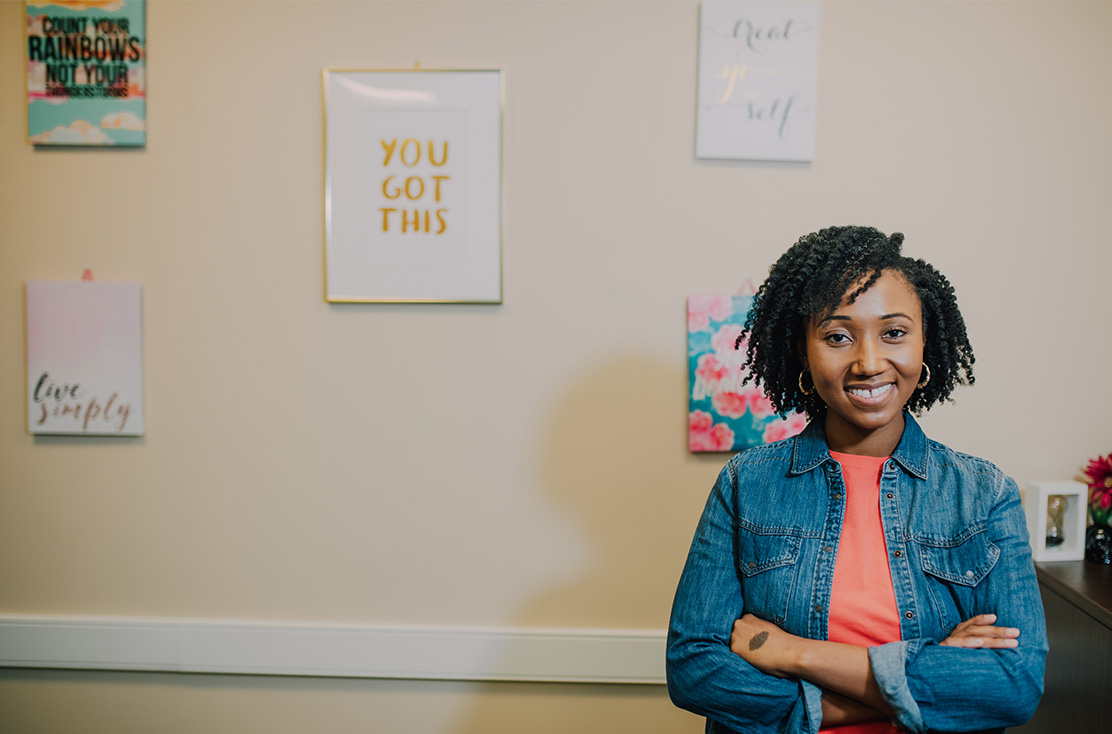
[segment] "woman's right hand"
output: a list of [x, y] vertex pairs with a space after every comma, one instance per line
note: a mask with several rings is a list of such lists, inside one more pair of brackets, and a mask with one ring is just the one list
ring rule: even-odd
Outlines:
[[994, 649], [1015, 648], [1018, 644], [1019, 629], [1006, 627], [994, 626], [998, 616], [994, 614], [981, 614], [957, 625], [951, 632], [949, 637], [942, 641], [940, 645], [968, 648], [990, 648]]

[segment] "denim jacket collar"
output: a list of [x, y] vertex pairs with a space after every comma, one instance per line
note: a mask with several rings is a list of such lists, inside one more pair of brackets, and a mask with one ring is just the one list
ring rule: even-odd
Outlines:
[[[811, 420], [801, 434], [795, 436], [790, 470], [793, 475], [804, 474], [818, 467], [827, 461], [833, 461], [826, 443], [822, 420]], [[905, 426], [901, 439], [892, 455], [892, 459], [908, 473], [920, 479], [926, 479], [927, 453], [927, 439], [917, 422], [909, 413], [904, 412]]]

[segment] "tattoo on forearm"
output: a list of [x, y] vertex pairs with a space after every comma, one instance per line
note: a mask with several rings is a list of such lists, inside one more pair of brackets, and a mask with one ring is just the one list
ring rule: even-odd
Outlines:
[[749, 647], [750, 651], [759, 649], [766, 641], [769, 635], [768, 631], [762, 631], [752, 637], [749, 643]]

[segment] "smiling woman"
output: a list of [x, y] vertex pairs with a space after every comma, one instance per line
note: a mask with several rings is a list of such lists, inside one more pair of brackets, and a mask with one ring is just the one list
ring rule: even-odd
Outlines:
[[[803, 370], [809, 372], [816, 392], [828, 409], [825, 424], [828, 447], [834, 451], [871, 456], [889, 456], [903, 433], [902, 411], [923, 378], [924, 370], [923, 354], [925, 344], [920, 300], [900, 271], [885, 270], [869, 289], [850, 302], [848, 297], [829, 315], [813, 315], [808, 322], [801, 354]], [[854, 287], [855, 292], [864, 283], [860, 281]]]
[[835, 227], [803, 237], [778, 260], [756, 296], [737, 346], [745, 345], [745, 367], [778, 412], [803, 411], [811, 421], [799, 436], [741, 452], [723, 468], [699, 524], [673, 605], [667, 656], [668, 687], [674, 703], [709, 718], [708, 732], [836, 732], [840, 734], [890, 734], [897, 731], [1000, 731], [1028, 720], [1042, 695], [1046, 640], [1045, 624], [1017, 486], [992, 464], [928, 440], [912, 416], [948, 398], [958, 384], [972, 384], [973, 354], [952, 287], [930, 264], [901, 255], [903, 236], [864, 227]]

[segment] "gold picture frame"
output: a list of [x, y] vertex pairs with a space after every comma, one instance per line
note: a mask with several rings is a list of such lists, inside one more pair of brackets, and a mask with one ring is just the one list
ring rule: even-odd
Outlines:
[[322, 76], [324, 119], [324, 202], [325, 300], [329, 302], [457, 303], [498, 304], [502, 302], [503, 159], [502, 142], [504, 88], [501, 70], [359, 70], [325, 69]]

